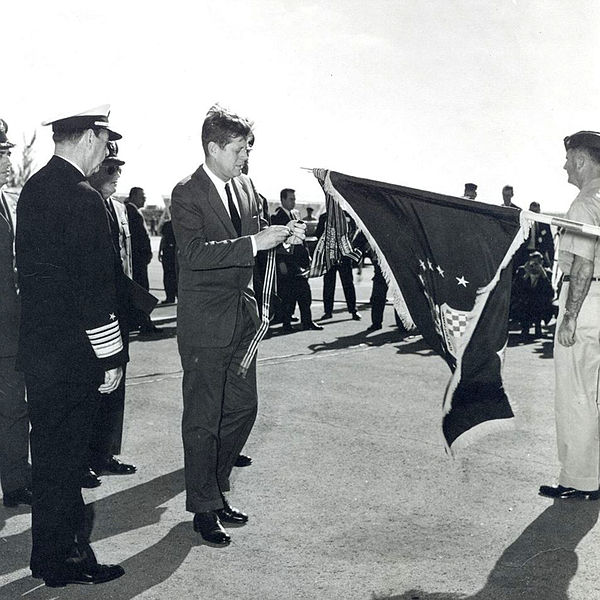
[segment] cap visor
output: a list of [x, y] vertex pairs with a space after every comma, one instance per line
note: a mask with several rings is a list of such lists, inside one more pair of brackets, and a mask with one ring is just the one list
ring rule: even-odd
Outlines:
[[122, 135], [109, 128], [106, 128], [109, 134], [109, 141], [116, 141], [122, 139]]

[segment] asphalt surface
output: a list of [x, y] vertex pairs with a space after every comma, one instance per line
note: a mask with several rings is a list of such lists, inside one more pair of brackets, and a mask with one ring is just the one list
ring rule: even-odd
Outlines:
[[[98, 586], [49, 589], [29, 576], [30, 518], [28, 509], [0, 509], [0, 599], [139, 599], [276, 600], [321, 599], [330, 600], [517, 600], [600, 600], [600, 537], [597, 525], [600, 502], [552, 501], [536, 495], [539, 484], [554, 483], [557, 467], [554, 439], [552, 339], [550, 330], [540, 340], [522, 342], [512, 334], [505, 362], [505, 384], [518, 415], [514, 430], [490, 435], [451, 459], [445, 455], [440, 432], [442, 395], [450, 373], [441, 359], [430, 352], [419, 336], [403, 337], [394, 326], [391, 308], [386, 309], [384, 330], [366, 335], [370, 310], [361, 303], [362, 322], [351, 321], [343, 302], [337, 302], [334, 317], [321, 332], [274, 333], [261, 346], [258, 367], [260, 398], [259, 416], [245, 451], [255, 459], [251, 467], [234, 469], [231, 503], [251, 515], [248, 525], [229, 529], [233, 540], [228, 548], [207, 546], [192, 529], [190, 514], [185, 512], [180, 431], [182, 373], [176, 349], [174, 307], [159, 307], [154, 316], [164, 329], [160, 335], [133, 337], [128, 375], [123, 459], [139, 466], [132, 476], [104, 476], [102, 487], [84, 492], [95, 513], [94, 547], [101, 561], [122, 563], [127, 573], [121, 579]], [[359, 302], [369, 299], [371, 270], [356, 277]], [[320, 281], [312, 281], [315, 319], [321, 316]], [[159, 289], [160, 265], [151, 265], [152, 287]]]

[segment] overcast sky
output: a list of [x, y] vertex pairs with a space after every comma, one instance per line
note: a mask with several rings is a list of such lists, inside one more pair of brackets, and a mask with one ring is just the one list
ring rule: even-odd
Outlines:
[[257, 140], [251, 159], [251, 174], [258, 188], [270, 199], [276, 199], [282, 186], [296, 188], [299, 202], [321, 202], [322, 194], [313, 177], [299, 167], [324, 167], [349, 174], [460, 196], [466, 180], [479, 184], [479, 200], [501, 203], [501, 187], [508, 182], [515, 187], [515, 202], [523, 207], [537, 199], [548, 212], [565, 210], [577, 191], [565, 182], [563, 137], [580, 129], [600, 129], [599, 0], [337, 0], [317, 2], [306, 0], [237, 0], [93, 3], [77, 0], [23, 1], [2, 8], [3, 68], [1, 115], [9, 124], [9, 138], [18, 143], [38, 127], [36, 166], [42, 166], [52, 153], [49, 129], [38, 126], [44, 119], [110, 102], [112, 124], [124, 137], [119, 149], [126, 163], [118, 192], [126, 193], [132, 185], [144, 187], [152, 204], [203, 161], [199, 130], [206, 111], [216, 101], [255, 120]]

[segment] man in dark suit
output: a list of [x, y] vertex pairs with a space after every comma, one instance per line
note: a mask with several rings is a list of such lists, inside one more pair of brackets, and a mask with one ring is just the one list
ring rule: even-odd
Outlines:
[[[305, 244], [296, 244], [288, 247], [278, 246], [276, 257], [278, 292], [282, 303], [281, 312], [284, 331], [294, 332], [291, 322], [296, 303], [299, 305], [301, 318], [301, 329], [306, 330], [322, 330], [323, 327], [313, 322], [311, 310], [312, 295], [308, 279], [308, 271], [310, 267], [310, 257]], [[295, 211], [295, 190], [286, 188], [280, 191], [280, 205], [270, 219], [272, 224], [284, 225], [297, 218]]]
[[[361, 317], [356, 308], [356, 293], [353, 278], [353, 262], [351, 258], [344, 256], [323, 275], [323, 293], [324, 315], [320, 318], [323, 320], [332, 318], [335, 294], [336, 280], [336, 274], [339, 272], [348, 311], [351, 315], [353, 320], [360, 321]], [[319, 217], [316, 233], [317, 240], [324, 234], [327, 220], [327, 213], [323, 212]], [[356, 232], [356, 225], [349, 215], [345, 212], [345, 217], [348, 224], [348, 238], [351, 242]]]
[[15, 359], [17, 350], [20, 307], [14, 253], [14, 241], [17, 195], [9, 192], [4, 187], [10, 177], [11, 171], [10, 155], [13, 144], [7, 140], [7, 126], [5, 121], [0, 118], [0, 480], [2, 488], [4, 506], [14, 507], [20, 504], [31, 504], [31, 474], [28, 462], [29, 452], [29, 425], [23, 375], [15, 370]]
[[105, 157], [107, 140], [121, 138], [108, 125], [108, 105], [79, 114], [51, 121], [56, 152], [47, 165], [31, 177], [22, 190], [17, 211], [16, 254], [22, 305], [17, 367], [25, 373], [31, 428], [32, 488], [32, 550], [30, 568], [34, 577], [43, 578], [47, 586], [61, 587], [69, 583], [100, 583], [120, 577], [125, 571], [118, 565], [99, 565], [89, 544], [90, 527], [81, 493], [80, 476], [85, 467], [91, 424], [99, 402], [98, 392], [111, 393], [119, 385], [127, 355], [123, 345], [118, 312], [115, 256], [102, 197], [87, 183], [87, 177], [97, 169]]
[[[550, 224], [533, 221], [531, 225], [530, 234], [526, 243], [529, 255], [536, 251], [541, 252], [543, 259], [543, 263], [546, 268], [552, 269], [554, 261], [555, 248], [553, 236]], [[534, 201], [530, 203], [529, 210], [536, 213], [541, 213], [541, 207], [539, 203]]]
[[[141, 210], [146, 202], [144, 190], [139, 187], [132, 187], [128, 198], [125, 202], [131, 237], [132, 264], [133, 272], [132, 279], [147, 291], [149, 290], [148, 267], [152, 259], [152, 252], [150, 239]], [[139, 329], [141, 333], [156, 333], [160, 329], [153, 325], [149, 317], [142, 311], [132, 308], [131, 315], [130, 328], [135, 330]]]
[[245, 377], [240, 372], [240, 367], [258, 327], [258, 311], [251, 285], [255, 257], [258, 251], [272, 248], [284, 241], [302, 241], [305, 226], [292, 222], [285, 226], [268, 226], [261, 220], [256, 200], [247, 177], [240, 173], [248, 155], [247, 141], [252, 129], [249, 122], [215, 105], [209, 110], [202, 129], [202, 143], [206, 158], [204, 163], [191, 175], [176, 185], [172, 193], [172, 220], [179, 253], [178, 345], [183, 367], [183, 396], [184, 408], [182, 424], [187, 499], [185, 508], [194, 514], [194, 529], [208, 542], [225, 545], [231, 540], [220, 522], [243, 524], [248, 520], [247, 515], [231, 507], [223, 492], [229, 491], [229, 478], [233, 465], [251, 430], [257, 413], [256, 360], [252, 361]]

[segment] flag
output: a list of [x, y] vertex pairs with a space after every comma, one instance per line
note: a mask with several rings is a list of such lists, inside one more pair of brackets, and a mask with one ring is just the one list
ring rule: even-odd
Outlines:
[[328, 203], [348, 212], [355, 220], [375, 251], [394, 298], [394, 306], [407, 327], [415, 326], [424, 339], [447, 363], [452, 373], [444, 395], [442, 428], [447, 450], [451, 452], [487, 432], [508, 427], [514, 415], [502, 382], [502, 362], [508, 338], [508, 316], [512, 272], [510, 259], [526, 238], [529, 223], [517, 210], [395, 185], [362, 179], [331, 171], [315, 170], [315, 175], [323, 187]]

